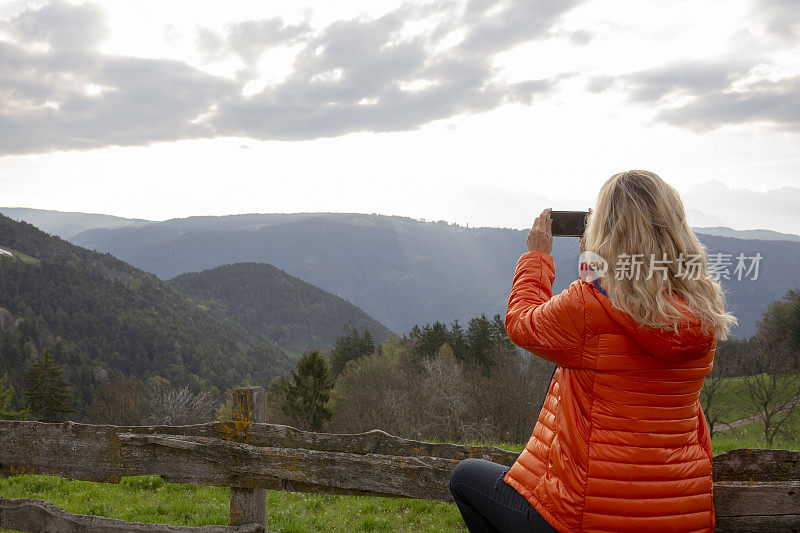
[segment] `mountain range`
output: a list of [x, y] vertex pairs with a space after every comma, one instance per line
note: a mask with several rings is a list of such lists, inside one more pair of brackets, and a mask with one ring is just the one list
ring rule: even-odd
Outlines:
[[[500, 228], [468, 228], [442, 222], [425, 222], [403, 217], [331, 213], [299, 213], [291, 214], [258, 214], [183, 218], [126, 227], [86, 229], [68, 238], [76, 244], [111, 254], [164, 279], [238, 262], [268, 263], [300, 279], [348, 300], [394, 331], [403, 334], [414, 325], [437, 321], [465, 320], [484, 313], [490, 316], [504, 311], [516, 260], [523, 251], [526, 231]], [[738, 316], [740, 324], [732, 334], [740, 339], [751, 335], [767, 304], [783, 297], [788, 289], [798, 286], [792, 269], [800, 260], [800, 236], [758, 230], [743, 232], [724, 228], [694, 229], [710, 253], [730, 254], [729, 279], [721, 279], [730, 309]], [[557, 265], [554, 293], [562, 290], [577, 277], [578, 246], [575, 238], [556, 238], [553, 253]], [[746, 277], [740, 280], [734, 275], [735, 257], [741, 253], [750, 258], [761, 253], [758, 278]]]

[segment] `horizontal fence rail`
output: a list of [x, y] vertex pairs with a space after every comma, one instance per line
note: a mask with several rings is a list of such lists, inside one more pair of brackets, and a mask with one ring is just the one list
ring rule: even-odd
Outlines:
[[116, 483], [124, 476], [159, 475], [167, 482], [328, 493], [407, 497], [451, 501], [447, 483], [451, 471], [462, 458], [479, 457], [510, 465], [518, 454], [494, 448], [425, 443], [397, 438], [378, 430], [356, 435], [318, 434], [296, 430], [287, 426], [253, 423], [242, 426], [237, 421], [184, 426], [152, 426], [128, 427], [9, 421], [0, 421], [0, 474], [36, 473], [83, 480]]
[[[260, 387], [236, 390], [239, 399], [234, 401], [234, 420], [186, 426], [120, 426], [20, 421], [0, 421], [0, 474], [43, 474], [99, 482], [117, 482], [124, 476], [158, 475], [168, 482], [231, 487], [231, 526], [205, 526], [221, 528], [204, 531], [246, 531], [234, 527], [265, 526], [265, 497], [262, 489], [356, 495], [405, 497], [452, 502], [448, 487], [450, 472], [461, 459], [475, 457], [511, 466], [519, 454], [493, 447], [429, 443], [395, 437], [378, 430], [350, 435], [305, 432], [286, 426], [251, 421], [259, 418], [257, 406], [265, 398]], [[784, 450], [733, 450], [713, 458], [714, 501], [719, 531], [800, 531], [800, 452]], [[36, 516], [61, 510], [48, 505], [39, 510], [27, 500], [0, 500], [0, 527], [7, 527], [12, 502], [27, 502], [16, 506], [13, 516]], [[150, 531], [203, 531], [200, 527], [177, 529], [140, 529]], [[63, 531], [120, 531], [109, 526], [104, 529], [71, 529]], [[32, 526], [24, 531], [46, 531]], [[19, 518], [14, 523], [19, 530]]]

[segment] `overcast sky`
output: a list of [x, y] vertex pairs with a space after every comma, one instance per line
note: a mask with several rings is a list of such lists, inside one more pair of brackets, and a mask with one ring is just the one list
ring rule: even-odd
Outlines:
[[103, 213], [156, 220], [202, 214], [317, 211], [378, 213], [489, 226], [526, 227], [542, 208], [583, 209], [592, 206], [601, 183], [612, 174], [633, 167], [655, 171], [682, 193], [693, 224], [800, 233], [800, 7], [798, 0], [515, 0], [349, 1], [104, 1], [95, 3], [0, 1], [0, 205]]

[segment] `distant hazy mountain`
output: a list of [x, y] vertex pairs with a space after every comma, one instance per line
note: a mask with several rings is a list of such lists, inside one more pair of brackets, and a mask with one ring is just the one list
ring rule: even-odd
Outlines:
[[[135, 228], [89, 230], [73, 237], [73, 242], [115, 255], [165, 279], [184, 272], [197, 271], [235, 262], [263, 262], [272, 264], [291, 274], [351, 301], [376, 319], [402, 335], [413, 325], [436, 321], [464, 320], [482, 313], [504, 313], [516, 261], [524, 249], [525, 231], [487, 228], [468, 228], [442, 223], [428, 223], [400, 217], [348, 214], [296, 214], [288, 215], [246, 215], [177, 219]], [[787, 290], [799, 285], [793, 267], [800, 262], [800, 242], [745, 239], [698, 234], [711, 252], [762, 254], [758, 280], [722, 279], [731, 308], [739, 316], [741, 325], [734, 333], [738, 338], [751, 335], [767, 304], [784, 296]], [[577, 277], [578, 239], [556, 239], [553, 253], [557, 267], [554, 291], [561, 291]]]
[[0, 207], [0, 213], [14, 220], [28, 222], [43, 231], [66, 239], [82, 231], [93, 228], [111, 228], [140, 226], [151, 222], [146, 220], [138, 219], [131, 219], [108, 215], [98, 214], [91, 214], [76, 212], [66, 212], [13, 207]]
[[709, 227], [724, 226], [724, 223], [717, 215], [709, 214], [697, 209], [687, 208], [686, 213], [687, 219], [690, 225], [702, 227]]
[[304, 351], [311, 349], [330, 349], [334, 345], [337, 335], [341, 335], [345, 324], [349, 322], [359, 330], [368, 329], [377, 343], [387, 339], [391, 331], [353, 304], [266, 263], [237, 263], [195, 273], [182, 274], [172, 279], [168, 283], [198, 302], [243, 325], [256, 333], [267, 336], [283, 348]]
[[[788, 290], [800, 288], [800, 278], [797, 274], [797, 267], [800, 263], [800, 242], [781, 240], [761, 240], [733, 238], [698, 234], [701, 240], [708, 248], [710, 253], [732, 254], [733, 258], [730, 276], [731, 280], [722, 279], [722, 285], [732, 309], [741, 324], [733, 333], [735, 337], [741, 338], [755, 334], [756, 324], [769, 303], [783, 298]], [[736, 257], [740, 254], [750, 257], [760, 254], [761, 258], [758, 277], [755, 281], [746, 277], [740, 281], [733, 275], [733, 269], [736, 264]]]
[[718, 227], [703, 227], [693, 228], [695, 233], [744, 239], [757, 240], [780, 240], [800, 242], [800, 235], [789, 234], [768, 230], [734, 230], [730, 228], [716, 226]]
[[[690, 222], [695, 226], [728, 226], [741, 221], [744, 214], [749, 222], [756, 221], [763, 227], [768, 227], [788, 234], [800, 234], [800, 188], [788, 186], [762, 191], [744, 188], [732, 187], [718, 180], [713, 180], [703, 183], [695, 183], [680, 193], [688, 212], [692, 208], [698, 208], [707, 213], [713, 213], [719, 222], [701, 221]], [[760, 187], [763, 183], [756, 182]], [[690, 216], [690, 221], [694, 219]]]
[[9, 252], [0, 256], [0, 319], [0, 363], [0, 374], [8, 372], [18, 393], [22, 390], [22, 375], [33, 356], [48, 347], [65, 368], [68, 379], [74, 384], [78, 408], [85, 406], [101, 381], [116, 372], [138, 376], [143, 379], [158, 377], [167, 379], [174, 385], [186, 383], [224, 389], [244, 384], [268, 384], [270, 379], [288, 370], [292, 363], [271, 341], [193, 302], [186, 296], [151, 274], [140, 270], [114, 257], [82, 248], [45, 233], [28, 224], [0, 215], [0, 248]]

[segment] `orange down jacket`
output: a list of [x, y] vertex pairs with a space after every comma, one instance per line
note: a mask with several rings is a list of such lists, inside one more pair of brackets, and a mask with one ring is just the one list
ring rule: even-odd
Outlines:
[[518, 260], [505, 323], [510, 338], [519, 346], [557, 365], [531, 438], [504, 480], [522, 494], [554, 528], [561, 532], [591, 531], [618, 532], [684, 532], [713, 531], [715, 524], [712, 476], [712, 450], [708, 426], [698, 399], [706, 375], [711, 371], [716, 343], [713, 334], [704, 334], [691, 312], [676, 333], [640, 326], [630, 315], [613, 307], [608, 297], [596, 285], [579, 279], [553, 298], [554, 263], [551, 255], [533, 250]]

